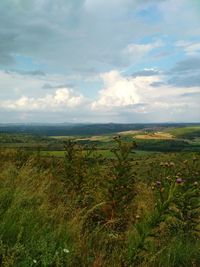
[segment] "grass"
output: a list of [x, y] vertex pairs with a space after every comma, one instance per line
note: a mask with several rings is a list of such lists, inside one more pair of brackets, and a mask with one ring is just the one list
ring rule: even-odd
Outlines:
[[[39, 266], [100, 267], [122, 266], [131, 267], [159, 267], [200, 266], [199, 239], [194, 236], [193, 230], [183, 231], [185, 225], [190, 225], [190, 221], [178, 219], [179, 209], [181, 214], [189, 212], [191, 216], [196, 216], [197, 212], [193, 215], [191, 205], [199, 206], [194, 194], [200, 182], [200, 159], [198, 153], [152, 153], [140, 152], [127, 157], [128, 146], [121, 145], [118, 161], [111, 151], [105, 150], [94, 151], [94, 161], [85, 161], [85, 152], [75, 150], [70, 162], [63, 159], [64, 151], [56, 151], [32, 153], [21, 152], [14, 149], [1, 150], [0, 161], [1, 167], [0, 182], [0, 266], [13, 267]], [[188, 182], [186, 184], [176, 185], [177, 176]], [[99, 160], [98, 153], [104, 153], [103, 160]], [[189, 208], [187, 197], [193, 200]], [[44, 156], [54, 154], [54, 158]], [[195, 224], [199, 227], [199, 217]], [[158, 180], [162, 186], [156, 186]], [[124, 197], [133, 195], [128, 200]], [[193, 191], [188, 191], [191, 185]], [[193, 186], [197, 181], [197, 185]]]
[[65, 153], [64, 151], [41, 151], [41, 155], [46, 157], [51, 156], [60, 157], [64, 157]]
[[186, 127], [174, 128], [168, 130], [168, 132], [175, 136], [177, 138], [189, 138], [195, 134], [198, 136], [200, 136], [200, 126], [194, 126], [190, 127]]
[[132, 153], [132, 143], [117, 138], [113, 151], [106, 149], [98, 149], [87, 155], [85, 150], [70, 142], [65, 144], [65, 151], [25, 151], [14, 148], [10, 149], [0, 148], [0, 155], [0, 257], [0, 267], [27, 267], [31, 266], [46, 267], [142, 267], [200, 267], [200, 242], [198, 230], [200, 226], [199, 194], [200, 190], [200, 153], [187, 152], [171, 153], [156, 153], [133, 150], [137, 153]]
[[[98, 149], [90, 156], [93, 157], [99, 156], [107, 158], [112, 158], [114, 157], [112, 152], [108, 149]], [[47, 157], [51, 157], [51, 156], [63, 158], [65, 155], [65, 151], [48, 151], [42, 150], [41, 153], [42, 156]], [[143, 156], [145, 155], [158, 153], [160, 152], [143, 151], [136, 150], [134, 153], [138, 156]], [[133, 157], [135, 156], [134, 154]]]

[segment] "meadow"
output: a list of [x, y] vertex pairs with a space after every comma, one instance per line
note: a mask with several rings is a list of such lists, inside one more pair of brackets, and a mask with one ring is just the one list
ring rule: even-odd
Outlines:
[[[133, 267], [200, 267], [200, 174], [199, 129], [195, 126], [192, 130], [185, 128], [146, 129], [122, 133], [107, 133], [99, 136], [93, 135], [63, 136], [41, 136], [32, 134], [4, 133], [0, 135], [0, 236], [0, 266], [11, 267], [47, 266], [52, 267]], [[137, 135], [142, 135], [141, 140]]]

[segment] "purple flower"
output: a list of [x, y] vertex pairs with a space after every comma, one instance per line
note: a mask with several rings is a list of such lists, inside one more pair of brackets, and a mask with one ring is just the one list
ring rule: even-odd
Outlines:
[[160, 181], [156, 181], [156, 185], [159, 186], [161, 185], [161, 182]]
[[180, 184], [184, 182], [182, 178], [177, 178], [176, 181], [177, 184]]

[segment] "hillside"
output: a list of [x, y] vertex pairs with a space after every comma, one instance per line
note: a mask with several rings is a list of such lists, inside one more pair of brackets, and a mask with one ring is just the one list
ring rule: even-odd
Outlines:
[[[87, 147], [65, 138], [63, 150], [63, 157], [57, 157], [55, 153], [46, 154], [40, 150], [17, 148], [13, 146], [0, 148], [0, 163], [1, 167], [0, 180], [0, 266], [9, 266], [26, 267], [30, 266], [69, 267], [97, 266], [106, 267], [132, 267], [153, 267], [157, 266], [168, 267], [188, 266], [200, 266], [199, 240], [200, 214], [199, 206], [200, 182], [200, 160], [199, 153], [192, 152], [166, 153], [138, 153], [135, 140], [131, 135], [128, 140], [126, 136], [112, 138], [112, 148], [104, 150], [96, 149], [91, 143], [87, 143]], [[23, 141], [21, 135], [5, 135], [6, 141]], [[33, 142], [39, 141], [46, 142], [48, 138], [35, 139], [29, 136]], [[103, 140], [111, 145], [109, 140]]]

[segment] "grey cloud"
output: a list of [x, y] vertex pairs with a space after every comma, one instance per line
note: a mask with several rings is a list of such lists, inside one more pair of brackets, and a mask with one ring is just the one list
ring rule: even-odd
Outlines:
[[45, 72], [38, 70], [34, 70], [36, 71], [26, 71], [20, 72], [24, 75], [37, 76], [45, 76], [46, 75]]
[[42, 89], [51, 89], [66, 88], [74, 88], [74, 84], [70, 83], [68, 84], [64, 84], [52, 85], [48, 83], [45, 83], [42, 87]]
[[200, 87], [200, 73], [196, 75], [187, 75], [185, 76], [181, 75], [177, 76], [169, 75], [168, 73], [167, 79], [166, 81], [156, 82], [152, 83], [151, 86], [155, 87], [159, 87], [164, 86], [171, 85], [175, 87]]
[[184, 97], [200, 97], [200, 92], [193, 92], [189, 93], [185, 93], [180, 96]]
[[[13, 56], [12, 53], [14, 51], [16, 51], [15, 40], [15, 34], [7, 32], [3, 29], [1, 31], [1, 25], [0, 27], [0, 65], [3, 66], [7, 66], [14, 64], [15, 61]], [[1, 18], [0, 21], [1, 23]]]
[[42, 87], [42, 89], [54, 89], [55, 87], [48, 83], [45, 83]]
[[[200, 87], [200, 58], [187, 58], [187, 59], [177, 62], [175, 66], [168, 71], [162, 73], [165, 78], [163, 81], [155, 82], [151, 84], [151, 86], [156, 87], [171, 85], [175, 87]], [[155, 75], [159, 75], [159, 71], [157, 71], [157, 74], [155, 71]]]
[[151, 83], [151, 86], [155, 87], [159, 87], [165, 85], [167, 85], [167, 82], [153, 82], [155, 83]]
[[176, 72], [184, 72], [191, 71], [200, 70], [200, 58], [193, 57], [195, 58], [188, 58], [184, 60], [177, 63], [175, 67], [171, 69], [171, 73]]
[[200, 58], [196, 57], [190, 57], [176, 63], [176, 64], [170, 71], [166, 72], [166, 74], [168, 77], [167, 84], [172, 85], [178, 87], [200, 87]]
[[8, 66], [12, 64], [14, 64], [15, 60], [14, 59], [11, 55], [4, 53], [3, 54], [0, 50], [0, 65], [3, 66]]
[[[97, 71], [108, 70], [112, 68], [116, 68], [129, 65], [129, 59], [124, 57], [121, 52], [130, 43], [146, 34], [150, 34], [153, 30], [147, 25], [133, 16], [129, 17], [130, 9], [134, 13], [136, 9], [147, 4], [161, 1], [151, 0], [142, 1], [136, 0], [117, 0], [103, 1], [83, 0], [39, 0], [31, 1], [17, 0], [0, 0], [0, 36], [1, 40], [0, 51], [0, 61], [2, 65], [9, 64], [14, 64], [15, 55], [21, 55], [33, 58], [36, 61], [45, 65], [51, 70], [55, 69], [68, 72], [87, 72], [95, 68]], [[2, 32], [6, 27], [6, 33]], [[94, 4], [97, 3], [97, 8]]]
[[182, 76], [184, 75], [179, 76], [175, 76], [170, 79], [169, 79], [167, 83], [178, 87], [200, 87], [200, 71], [199, 74], [194, 75], [190, 75]]
[[27, 71], [19, 70], [14, 70], [12, 71], [7, 71], [7, 73], [11, 73], [9, 74], [15, 73], [26, 76], [45, 76], [46, 74], [46, 73], [40, 70]]
[[[15, 64], [15, 55], [21, 55], [33, 58], [36, 61], [45, 65], [48, 70], [55, 70], [69, 72], [87, 72], [91, 70], [95, 67], [95, 71], [109, 70], [112, 68], [118, 68], [126, 66], [130, 63], [130, 58], [124, 56], [122, 52], [128, 45], [139, 40], [146, 35], [150, 35], [155, 33], [155, 25], [149, 25], [134, 15], [137, 9], [144, 8], [152, 3], [162, 4], [168, 0], [100, 0], [96, 1], [92, 0], [37, 0], [33, 1], [29, 0], [0, 0], [0, 65]], [[166, 33], [166, 25], [161, 24], [156, 30], [158, 34]]]
[[145, 70], [139, 71], [132, 74], [132, 77], [136, 77], [140, 76], [138, 77], [143, 76], [148, 76], [146, 77], [150, 76], [159, 75], [160, 73], [160, 71], [152, 69], [147, 69]]

